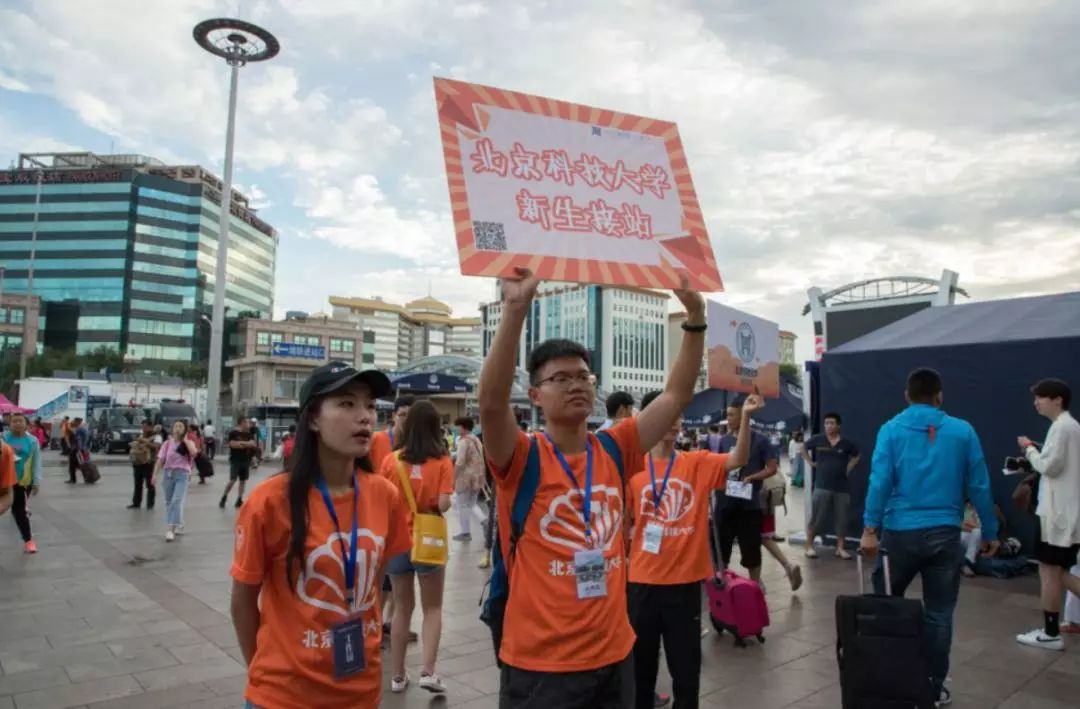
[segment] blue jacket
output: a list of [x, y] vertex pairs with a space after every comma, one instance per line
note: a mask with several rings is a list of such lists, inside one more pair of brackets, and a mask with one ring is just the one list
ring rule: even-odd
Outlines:
[[979, 440], [972, 426], [963, 420], [949, 416], [939, 409], [928, 405], [916, 404], [909, 407], [880, 428], [873, 454], [870, 478], [864, 513], [864, 526], [901, 531], [943, 526], [961, 527], [966, 499], [972, 501], [981, 521], [983, 539], [997, 539], [998, 526], [987, 468]]

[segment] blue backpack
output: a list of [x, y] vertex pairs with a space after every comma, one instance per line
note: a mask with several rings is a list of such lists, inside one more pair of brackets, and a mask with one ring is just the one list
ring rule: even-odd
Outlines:
[[[506, 604], [511, 590], [507, 570], [507, 558], [512, 563], [518, 542], [524, 530], [526, 519], [531, 508], [540, 482], [540, 459], [539, 448], [535, 437], [531, 437], [527, 459], [520, 484], [514, 498], [511, 512], [509, 542], [507, 553], [504, 557], [496, 518], [492, 554], [492, 571], [486, 586], [487, 593], [486, 598], [482, 595], [480, 603], [481, 611], [480, 618], [491, 630], [495, 655], [500, 668], [502, 663], [499, 659]], [[625, 489], [625, 474], [621, 451], [615, 439], [605, 431], [599, 431], [596, 436], [607, 455], [614, 461]]]

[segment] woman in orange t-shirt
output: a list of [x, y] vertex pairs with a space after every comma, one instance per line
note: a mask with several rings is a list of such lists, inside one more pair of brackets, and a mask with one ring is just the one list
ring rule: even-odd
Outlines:
[[382, 631], [379, 591], [387, 560], [411, 548], [407, 520], [398, 489], [381, 475], [374, 474], [368, 457], [377, 398], [390, 393], [390, 382], [384, 374], [373, 370], [360, 371], [343, 362], [332, 362], [315, 370], [302, 387], [295, 449], [286, 473], [273, 476], [256, 487], [241, 509], [236, 523], [231, 614], [248, 672], [245, 694], [247, 706], [267, 709], [378, 708], [382, 689], [380, 648]]
[[[391, 578], [394, 608], [391, 629], [392, 692], [399, 693], [406, 690], [411, 680], [405, 670], [405, 657], [412, 614], [415, 604], [413, 576], [418, 578], [423, 615], [421, 635], [422, 645], [422, 667], [419, 682], [421, 688], [436, 694], [445, 693], [445, 687], [434, 672], [442, 626], [442, 606], [445, 576], [444, 566], [413, 564], [408, 551], [390, 560], [387, 570]], [[382, 473], [403, 492], [403, 476], [408, 478], [416, 503], [417, 512], [443, 514], [449, 509], [453, 490], [453, 467], [442, 433], [439, 414], [430, 401], [417, 401], [409, 410], [397, 451], [384, 459]], [[408, 515], [411, 532], [412, 515], [410, 510]]]

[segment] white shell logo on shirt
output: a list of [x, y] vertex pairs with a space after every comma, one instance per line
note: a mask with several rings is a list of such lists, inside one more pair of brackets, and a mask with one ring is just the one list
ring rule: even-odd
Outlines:
[[672, 523], [677, 521], [688, 514], [693, 507], [695, 500], [694, 488], [688, 483], [680, 479], [670, 478], [660, 503], [659, 510], [655, 508], [653, 491], [650, 484], [643, 487], [640, 499], [640, 511], [641, 517], [652, 517], [663, 523]]
[[590, 510], [590, 524], [593, 544], [589, 544], [586, 538], [583, 514], [583, 492], [575, 488], [553, 499], [546, 514], [540, 521], [540, 533], [547, 541], [567, 547], [574, 551], [596, 548], [609, 550], [612, 542], [621, 531], [622, 501], [618, 487], [593, 486]]
[[235, 531], [235, 548], [238, 553], [242, 551], [245, 542], [244, 531], [242, 526], [238, 524]]
[[[347, 616], [352, 612], [361, 612], [370, 609], [376, 601], [378, 581], [375, 577], [385, 545], [385, 539], [364, 528], [358, 531], [358, 549], [356, 565], [356, 594], [352, 609], [346, 608], [345, 563], [340, 557], [341, 547], [339, 537], [349, 551], [349, 535], [337, 532], [331, 533], [325, 543], [312, 550], [305, 558], [304, 573], [297, 578], [297, 592], [302, 601], [314, 607]], [[363, 539], [371, 540], [371, 545], [362, 543]], [[374, 545], [374, 549], [366, 548]]]

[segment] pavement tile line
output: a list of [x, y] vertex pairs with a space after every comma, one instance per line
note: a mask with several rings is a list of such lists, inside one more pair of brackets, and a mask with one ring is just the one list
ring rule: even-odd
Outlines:
[[[0, 623], [0, 659], [10, 651], [24, 652], [32, 662], [35, 651], [62, 665], [5, 674], [0, 665], [0, 709], [111, 709], [240, 707], [243, 703], [244, 669], [227, 610], [229, 542], [234, 510], [217, 510], [221, 479], [190, 489], [187, 508], [191, 533], [168, 547], [160, 537], [161, 504], [155, 513], [135, 510], [130, 522], [122, 509], [130, 495], [130, 470], [119, 458], [102, 467], [107, 485], [94, 488], [60, 485], [66, 472], [57, 465], [47, 466], [47, 494], [34, 499], [33, 508], [40, 516], [45, 546], [35, 558], [5, 548], [0, 560], [0, 617], [15, 610], [16, 625]], [[800, 547], [784, 546], [788, 558], [802, 565], [807, 585], [792, 596], [779, 567], [767, 556], [764, 574], [773, 621], [764, 646], [738, 652], [727, 638], [711, 636], [703, 642], [702, 707], [738, 706], [742, 709], [833, 709], [839, 706], [832, 611], [835, 595], [854, 590], [854, 566], [828, 558], [805, 561]], [[1069, 638], [1069, 652], [1052, 656], [1014, 645], [1010, 629], [1022, 615], [1036, 621], [1037, 602], [1030, 579], [1014, 583], [977, 579], [963, 584], [953, 649], [955, 707], [1080, 707], [1080, 682], [1080, 645]], [[487, 629], [477, 621], [476, 601], [484, 575], [474, 568], [482, 545], [477, 540], [455, 547], [447, 578], [440, 669], [452, 691], [445, 705], [478, 709], [497, 706], [498, 677]], [[391, 709], [428, 706], [428, 697], [414, 692], [394, 696], [385, 691], [382, 706]], [[90, 667], [78, 649], [81, 645], [105, 647], [106, 661]], [[145, 655], [144, 664], [123, 674], [111, 675], [125, 658]], [[787, 525], [801, 521], [801, 502], [794, 490]], [[8, 597], [1, 591], [12, 570], [19, 592]], [[411, 670], [418, 662], [419, 646], [411, 646], [407, 657]], [[671, 691], [666, 669], [660, 670], [659, 690]], [[16, 646], [20, 633], [27, 637], [28, 649]], [[47, 542], [53, 531], [58, 544]], [[412, 622], [419, 629], [419, 611]]]

